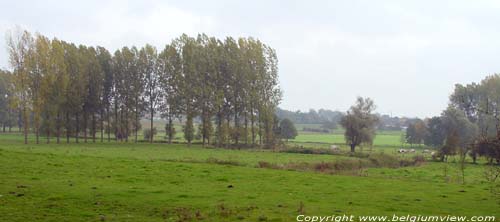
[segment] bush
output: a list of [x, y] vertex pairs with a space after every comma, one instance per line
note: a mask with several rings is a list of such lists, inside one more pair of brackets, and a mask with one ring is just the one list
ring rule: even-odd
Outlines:
[[222, 165], [229, 165], [238, 166], [242, 166], [243, 164], [239, 162], [230, 160], [223, 160], [211, 157], [206, 160], [207, 163], [210, 163]]
[[176, 131], [175, 126], [174, 128], [173, 123], [171, 127], [169, 123], [168, 122], [165, 126], [165, 136], [166, 134], [165, 138], [168, 142], [169, 138], [169, 136], [173, 137], [170, 139], [180, 139], [179, 137], [175, 138]]
[[261, 168], [279, 169], [283, 168], [275, 164], [267, 162], [268, 161], [259, 161], [258, 163], [258, 167]]
[[350, 157], [365, 158], [369, 157], [369, 154], [368, 153], [356, 152], [352, 153], [354, 152], [350, 152], [349, 155]]
[[280, 152], [291, 153], [311, 154], [331, 154], [329, 155], [339, 154], [339, 152], [331, 149], [321, 148], [308, 148], [300, 146], [293, 146], [295, 147], [288, 148], [281, 150], [280, 151]]
[[144, 140], [149, 141], [151, 137], [152, 134], [153, 136], [154, 137], [157, 133], [157, 129], [154, 127], [151, 133], [151, 129], [145, 129], [143, 132]]
[[417, 155], [413, 157], [414, 164], [417, 165], [421, 164], [422, 163], [426, 162], [425, 157], [422, 155]]
[[368, 158], [372, 164], [376, 167], [383, 167], [396, 168], [400, 166], [400, 164], [397, 157], [396, 156], [380, 153], [378, 154], [371, 154]]
[[314, 171], [323, 173], [355, 175], [360, 176], [365, 175], [363, 173], [363, 169], [370, 168], [396, 168], [419, 165], [425, 161], [424, 157], [420, 155], [415, 156], [411, 158], [399, 158], [396, 156], [380, 153], [366, 155], [366, 158], [348, 159], [340, 159], [330, 162], [319, 162], [315, 163], [301, 162], [290, 162], [286, 164], [277, 164], [264, 161], [259, 161], [257, 167], [261, 168], [282, 169], [286, 170], [309, 171]]

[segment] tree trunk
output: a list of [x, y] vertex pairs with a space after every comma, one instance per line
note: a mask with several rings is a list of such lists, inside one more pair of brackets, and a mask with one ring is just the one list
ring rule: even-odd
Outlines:
[[60, 124], [61, 126], [60, 121], [61, 123], [60, 118], [60, 111], [57, 112], [56, 123], [56, 143], [59, 144], [60, 142], [60, 131], [61, 127]]
[[9, 119], [8, 117], [9, 123], [9, 127], [7, 128], [9, 128], [8, 132], [11, 133], [12, 131], [12, 124], [11, 117], [12, 109], [10, 109], [9, 112]]
[[102, 143], [104, 140], [104, 109], [101, 108], [100, 119], [100, 142]]
[[84, 128], [83, 127], [84, 134], [84, 142], [87, 143], [87, 131], [88, 115], [86, 110], [84, 110], [84, 126], [83, 124]]
[[135, 141], [133, 142], [137, 143], [138, 139], [138, 131], [139, 121], [139, 117], [138, 98], [136, 98], [136, 102], [135, 119]]
[[79, 129], [80, 131], [79, 126], [79, 114], [77, 111], [75, 114], [75, 118], [76, 122], [75, 125], [76, 129], [75, 136], [75, 142], [78, 143], [79, 143]]
[[207, 144], [211, 145], [210, 144], [210, 136], [208, 136], [207, 139]]
[[237, 109], [235, 105], [234, 121], [234, 126], [235, 130], [234, 128], [235, 134], [235, 145], [238, 146], [239, 140], [239, 123]]
[[222, 146], [222, 142], [221, 144], [222, 138], [222, 133], [221, 129], [222, 125], [222, 115], [220, 107], [219, 108], [217, 114], [217, 130], [218, 134], [217, 137], [217, 146], [220, 147]]
[[[229, 133], [230, 125], [230, 114], [228, 114], [227, 117], [226, 124], [227, 124], [226, 126], [228, 130]], [[230, 147], [230, 142], [229, 138], [225, 140], [225, 147], [228, 148]], [[229, 136], [228, 134], [227, 136]]]
[[[23, 106], [23, 109], [19, 109], [18, 120], [17, 125], [18, 123], [18, 132], [23, 132], [21, 131], [25, 129], [22, 127], [26, 124], [23, 123], [25, 117], [27, 116], [26, 112], [26, 108], [27, 107]], [[25, 132], [25, 143], [27, 143], [27, 127], [24, 132]]]
[[51, 126], [50, 121], [50, 117], [51, 116], [47, 115], [47, 124], [48, 122], [47, 127], [47, 134], [46, 143], [49, 144], [50, 142], [50, 124]]
[[114, 112], [115, 114], [114, 127], [115, 137], [115, 141], [118, 142], [118, 125], [119, 127], [118, 122], [119, 124], [118, 119], [118, 106], [116, 100], [115, 101], [115, 108]]
[[[28, 128], [27, 119], [28, 121], [27, 112], [26, 105], [24, 105], [23, 108], [23, 114], [24, 122], [23, 120], [24, 136], [24, 143], [27, 144], [28, 144]], [[21, 129], [21, 127], [18, 128]]]
[[70, 141], [70, 123], [69, 112], [66, 112], [66, 142], [69, 143]]
[[[190, 125], [185, 127], [187, 127], [194, 128], [193, 119], [190, 113], [188, 111], [186, 123], [186, 126], [188, 122], [189, 124]], [[188, 147], [192, 146], [191, 145], [192, 140], [193, 136], [194, 135], [190, 135], [189, 137], [188, 135]], [[194, 131], [194, 129], [190, 130], [193, 131]]]
[[206, 129], [207, 131], [206, 126], [207, 128], [206, 121], [206, 115], [204, 110], [202, 113], [202, 128], [201, 126], [202, 132], [201, 131], [202, 135], [202, 147], [205, 147], [206, 135]]
[[129, 125], [128, 110], [126, 110], [125, 113], [125, 133], [124, 138], [125, 136], [125, 142], [128, 142], [129, 130]]
[[244, 119], [244, 123], [245, 127], [244, 128], [245, 132], [244, 133], [245, 141], [245, 145], [248, 146], [248, 117], [247, 112], [245, 112]]
[[94, 144], [96, 141], [96, 125], [95, 112], [92, 112], [92, 138]]
[[111, 131], [110, 126], [111, 122], [110, 121], [109, 106], [108, 105], [106, 112], [107, 119], [107, 123], [106, 128], [107, 126], [107, 133], [108, 141], [109, 143], [111, 139], [110, 134], [110, 129]]
[[173, 127], [172, 124], [172, 118], [170, 113], [169, 115], [169, 126], [168, 139], [168, 143], [171, 144], [172, 142], [173, 133], [172, 132]]
[[122, 110], [121, 109], [120, 114], [119, 128], [118, 131], [119, 129], [117, 136], [119, 136], [120, 140], [120, 142], [122, 142], [124, 138], [124, 134], [125, 130], [123, 127], [124, 127], [124, 111]]
[[250, 113], [251, 129], [251, 137], [252, 135], [251, 142], [252, 146], [254, 146], [255, 142], [255, 136], [254, 121], [255, 121], [254, 118], [255, 118], [253, 112], [253, 106], [250, 111], [252, 113]]
[[151, 114], [150, 125], [150, 143], [153, 143], [153, 137], [154, 139], [153, 130], [153, 120], [154, 112], [154, 108], [152, 104], [152, 100], [150, 103], [151, 103], [150, 109], [151, 113], [149, 114]]
[[36, 144], [39, 144], [39, 130], [40, 126], [38, 125], [40, 125], [39, 121], [41, 120], [36, 120], [35, 123], [35, 130]]

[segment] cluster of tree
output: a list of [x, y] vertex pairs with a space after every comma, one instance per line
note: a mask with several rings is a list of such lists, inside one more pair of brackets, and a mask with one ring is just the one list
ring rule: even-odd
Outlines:
[[470, 136], [466, 137], [464, 142], [458, 143], [459, 152], [465, 153], [469, 153], [475, 161], [477, 156], [484, 156], [488, 158], [490, 162], [496, 161], [500, 165], [500, 74], [494, 74], [483, 79], [479, 84], [473, 83], [465, 85], [457, 84], [453, 93], [450, 97], [451, 106], [460, 111], [467, 121], [466, 125], [472, 125], [469, 127], [474, 127], [476, 133], [474, 137]]
[[[140, 128], [139, 120], [143, 116], [149, 117], [151, 121], [150, 129], [153, 129], [153, 118], [159, 114], [169, 122], [166, 127], [168, 141], [172, 140], [174, 130], [172, 121], [177, 118], [184, 119], [183, 133], [189, 145], [195, 136], [193, 118], [201, 119], [200, 130], [203, 144], [207, 143], [221, 146], [258, 144], [272, 146], [276, 140], [277, 119], [274, 112], [281, 99], [281, 91], [278, 84], [277, 56], [275, 50], [253, 38], [244, 38], [234, 39], [230, 37], [223, 40], [201, 34], [195, 38], [183, 35], [173, 40], [160, 51], [150, 45], [139, 48], [126, 46], [112, 54], [103, 47], [91, 47], [70, 43], [56, 39], [51, 40], [39, 34], [34, 36], [25, 30], [10, 34], [7, 42], [12, 70], [11, 74], [6, 75], [10, 80], [5, 89], [12, 96], [8, 97], [11, 108], [16, 109], [21, 113], [26, 144], [29, 130], [34, 130], [38, 144], [40, 135], [46, 136], [48, 143], [51, 136], [55, 136], [58, 143], [60, 137], [65, 135], [68, 143], [73, 136], [77, 143], [79, 138], [96, 140], [96, 134], [100, 134], [101, 141], [107, 136], [108, 141], [112, 139], [128, 141], [130, 136], [135, 135], [135, 142]], [[151, 143], [154, 133], [149, 133]]]
[[405, 138], [405, 142], [411, 144], [409, 145], [413, 146], [413, 144], [422, 144], [425, 138], [427, 131], [427, 127], [424, 121], [419, 119], [413, 123], [409, 123], [409, 124], [406, 129]]
[[441, 115], [424, 120], [419, 120], [409, 125], [406, 131], [406, 141], [411, 144], [419, 144], [423, 143], [428, 146], [434, 147], [440, 149], [440, 155], [442, 160], [446, 160], [447, 156], [459, 154], [463, 159], [468, 153], [473, 159], [475, 163], [477, 156], [484, 156], [491, 162], [495, 161], [500, 164], [500, 75], [496, 74], [487, 77], [478, 84], [474, 83], [465, 85], [457, 84], [452, 95], [450, 97], [450, 103], [447, 109], [443, 111]]
[[405, 135], [405, 142], [411, 144], [422, 144], [439, 149], [442, 160], [445, 160], [447, 156], [456, 154], [464, 149], [464, 150], [472, 146], [477, 135], [477, 126], [468, 120], [462, 111], [461, 111], [451, 104], [447, 109], [443, 111], [441, 115], [423, 120], [418, 120], [407, 127]]

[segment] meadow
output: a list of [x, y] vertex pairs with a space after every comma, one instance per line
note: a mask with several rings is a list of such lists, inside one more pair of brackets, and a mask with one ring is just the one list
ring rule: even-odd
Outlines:
[[204, 148], [198, 145], [188, 146], [184, 144], [111, 143], [22, 144], [22, 136], [17, 134], [0, 134], [0, 221], [220, 221], [294, 221], [298, 214], [317, 215], [408, 215], [492, 215], [500, 218], [500, 198], [490, 192], [490, 188], [500, 185], [487, 182], [483, 176], [485, 169], [484, 164], [467, 164], [465, 169], [466, 183], [462, 184], [458, 165], [452, 160], [448, 163], [433, 162], [429, 160], [421, 164], [404, 167], [368, 167], [355, 174], [326, 173], [320, 170], [311, 170], [271, 168], [263, 166], [262, 162], [281, 166], [293, 163], [308, 163], [320, 165], [325, 163], [342, 161], [347, 162], [368, 161], [366, 156], [332, 155], [321, 155], [279, 152], [271, 150], [246, 150], [211, 148]]
[[[311, 132], [302, 130], [305, 128], [320, 129], [322, 124], [295, 124], [299, 135], [294, 139], [289, 140], [289, 145], [293, 145], [323, 148], [328, 148], [332, 145], [337, 145], [343, 150], [349, 150], [345, 143], [344, 134], [344, 130], [340, 128], [335, 129], [328, 133]], [[375, 147], [379, 148], [378, 151], [395, 152], [400, 148], [406, 148], [423, 149], [423, 147], [418, 145], [412, 145], [401, 142], [401, 138], [404, 133], [403, 131], [378, 131], [372, 148]], [[157, 133], [154, 138], [155, 141], [166, 141], [165, 128], [166, 121], [162, 120], [155, 120], [153, 126], [157, 129]], [[175, 120], [174, 125], [176, 132], [173, 141], [182, 143], [185, 142], [182, 130], [182, 122], [176, 121]], [[149, 120], [141, 120], [142, 129], [149, 129], [150, 125]], [[138, 138], [143, 141], [143, 130], [138, 132]], [[370, 146], [359, 147], [362, 150], [370, 150]], [[195, 139], [194, 142], [202, 142]], [[197, 128], [196, 123], [194, 128]]]

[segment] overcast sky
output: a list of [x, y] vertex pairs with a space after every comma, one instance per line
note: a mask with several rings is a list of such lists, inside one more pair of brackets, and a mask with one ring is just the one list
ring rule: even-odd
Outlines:
[[[397, 1], [274, 1], [270, 0], [220, 1], [60, 1], [39, 1], [1, 0], [0, 5], [0, 32], [4, 33], [17, 25], [30, 31], [80, 44], [106, 46], [111, 52], [126, 45], [141, 46], [148, 42], [160, 48], [184, 32], [192, 36], [202, 32], [221, 38], [228, 36], [239, 37], [252, 36], [275, 48], [278, 52], [280, 83], [285, 95], [280, 107], [292, 110], [303, 110], [324, 108], [345, 111], [354, 101], [357, 96], [371, 97], [375, 100], [378, 112], [396, 115], [425, 117], [437, 115], [447, 106], [448, 98], [455, 83], [478, 82], [487, 75], [500, 71], [500, 1]], [[0, 67], [8, 68], [8, 58], [5, 47], [5, 38], [0, 39]]]

